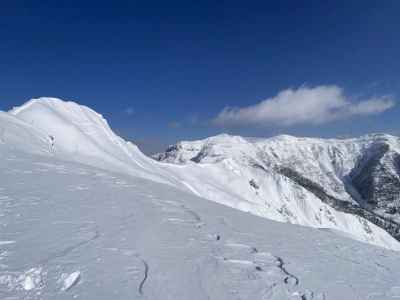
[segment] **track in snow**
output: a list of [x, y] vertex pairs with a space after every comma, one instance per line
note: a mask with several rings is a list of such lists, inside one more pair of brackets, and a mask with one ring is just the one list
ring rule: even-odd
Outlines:
[[299, 283], [299, 278], [294, 275], [288, 272], [284, 266], [284, 262], [282, 258], [280, 257], [276, 257], [276, 258], [278, 262], [278, 268], [287, 276], [284, 280], [285, 283], [288, 284], [290, 279], [290, 278], [294, 279], [294, 284], [296, 287]]
[[149, 267], [147, 263], [144, 259], [140, 258], [140, 259], [144, 266], [144, 276], [142, 280], [139, 285], [138, 290], [139, 294], [141, 295], [145, 294], [143, 292], [143, 288], [146, 281], [148, 277]]

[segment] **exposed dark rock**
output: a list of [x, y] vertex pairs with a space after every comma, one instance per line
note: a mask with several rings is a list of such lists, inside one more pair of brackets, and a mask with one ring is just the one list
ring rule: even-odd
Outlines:
[[[365, 208], [353, 204], [347, 201], [341, 200], [334, 197], [326, 193], [323, 187], [316, 183], [306, 178], [296, 171], [291, 168], [287, 167], [277, 167], [276, 171], [288, 178], [309, 191], [319, 198], [323, 202], [335, 209], [343, 212], [353, 214], [359, 216], [384, 229], [396, 239], [400, 241], [400, 224], [388, 218], [381, 216], [374, 212]], [[367, 232], [370, 230], [365, 225], [365, 227]]]
[[397, 203], [400, 198], [400, 155], [394, 152], [391, 152], [387, 144], [375, 144], [361, 157], [349, 176], [351, 184], [367, 204], [373, 209], [380, 208], [388, 208], [388, 206], [392, 206], [387, 213], [394, 214], [399, 207], [400, 203]]
[[180, 149], [180, 145], [178, 144], [174, 145], [171, 145], [167, 148], [165, 152], [159, 153], [152, 156], [155, 160], [161, 161], [166, 160], [169, 158], [175, 158], [176, 156], [176, 155]]
[[251, 179], [249, 182], [250, 186], [257, 190], [260, 188], [258, 184], [256, 183], [254, 179]]

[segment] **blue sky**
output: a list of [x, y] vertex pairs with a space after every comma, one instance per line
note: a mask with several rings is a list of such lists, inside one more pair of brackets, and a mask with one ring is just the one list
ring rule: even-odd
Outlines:
[[[284, 133], [306, 136], [351, 136], [374, 132], [386, 132], [400, 134], [400, 107], [397, 103], [400, 92], [400, 38], [399, 1], [197, 1], [81, 1], [15, 1], [3, 1], [0, 5], [0, 109], [4, 110], [37, 96], [52, 96], [75, 101], [89, 106], [103, 114], [116, 132], [139, 143], [146, 152], [161, 150], [165, 145], [179, 140], [201, 138], [222, 132], [254, 136], [268, 136]], [[316, 106], [319, 110], [310, 112], [304, 108], [309, 95], [318, 97], [316, 104], [308, 103], [311, 110]], [[283, 91], [291, 92], [289, 99], [282, 97]], [[220, 117], [228, 106], [230, 114]], [[319, 121], [316, 112], [325, 117]]]

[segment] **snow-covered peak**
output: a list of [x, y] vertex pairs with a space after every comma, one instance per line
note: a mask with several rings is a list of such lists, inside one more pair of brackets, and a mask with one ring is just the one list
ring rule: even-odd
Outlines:
[[171, 183], [172, 181], [168, 175], [157, 167], [155, 163], [147, 157], [133, 144], [124, 140], [113, 132], [102, 115], [87, 107], [71, 101], [66, 101], [56, 98], [38, 98], [29, 101], [23, 105], [12, 109], [9, 114], [31, 126], [48, 137], [53, 154], [63, 159], [78, 161], [98, 167], [120, 172], [128, 173], [137, 176], [146, 178], [165, 183]]
[[181, 141], [175, 145], [171, 145], [164, 153], [160, 153], [153, 156], [156, 160], [174, 163], [186, 163], [192, 161], [198, 163], [212, 163], [221, 161], [228, 158], [242, 156], [246, 153], [253, 152], [252, 145], [246, 138], [239, 136], [235, 136], [227, 134], [221, 134], [201, 140], [195, 141]]
[[38, 98], [34, 98], [29, 100], [23, 104], [19, 106], [17, 106], [10, 110], [9, 113], [16, 115], [23, 111], [28, 109], [32, 107], [33, 106], [39, 106], [51, 108], [55, 110], [60, 110], [64, 109], [68, 107], [76, 107], [83, 108], [85, 107], [86, 110], [90, 110], [95, 113], [97, 113], [89, 108], [72, 101], [67, 101], [59, 98], [51, 97], [40, 97]]
[[18, 118], [47, 133], [54, 138], [56, 150], [61, 150], [73, 154], [79, 152], [85, 154], [92, 154], [110, 150], [115, 151], [115, 149], [107, 149], [110, 145], [108, 142], [117, 140], [105, 120], [102, 116], [89, 108], [70, 101], [67, 102], [56, 98], [39, 98], [31, 100], [19, 107], [12, 109], [10, 113]]

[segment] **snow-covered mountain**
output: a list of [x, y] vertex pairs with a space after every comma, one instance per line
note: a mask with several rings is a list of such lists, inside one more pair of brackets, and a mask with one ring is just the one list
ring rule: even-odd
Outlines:
[[[195, 155], [197, 163], [181, 156], [184, 164], [159, 163], [141, 154], [136, 147], [115, 136], [101, 117], [87, 108], [53, 99], [38, 99], [8, 113], [0, 113], [0, 298], [5, 300], [18, 299], [85, 299], [89, 300], [114, 299], [172, 299], [177, 300], [230, 299], [313, 300], [340, 299], [391, 299], [400, 297], [400, 289], [396, 274], [400, 274], [399, 252], [358, 242], [353, 238], [362, 239], [357, 224], [361, 218], [338, 211], [326, 204], [315, 202], [301, 184], [304, 180], [282, 177], [281, 182], [286, 182], [271, 201], [279, 201], [278, 194], [291, 196], [280, 201], [295, 202], [295, 196], [307, 195], [303, 202], [312, 208], [315, 203], [326, 206], [339, 225], [345, 220], [352, 225], [339, 232], [340, 226], [326, 225], [332, 229], [317, 229], [268, 220], [198, 197], [195, 193], [211, 196], [217, 192], [217, 201], [258, 214], [274, 209], [261, 210], [263, 203], [247, 200], [245, 188], [241, 196], [238, 191], [248, 185], [255, 193], [267, 192], [259, 177], [251, 177], [242, 185], [243, 177], [266, 173], [267, 167], [244, 168], [235, 157], [221, 157], [222, 153], [247, 151], [246, 143], [228, 146], [230, 140], [247, 141], [243, 138], [222, 136], [227, 145], [212, 150], [213, 155]], [[365, 220], [375, 243], [394, 249], [399, 244], [382, 229]], [[264, 175], [273, 187], [276, 177]], [[364, 162], [360, 161], [354, 170], [363, 170]], [[359, 202], [349, 197], [346, 201], [355, 205]], [[353, 177], [359, 179], [361, 171]]]
[[[8, 118], [15, 117], [14, 122], [21, 121], [41, 135], [44, 142], [42, 149], [61, 159], [76, 161], [110, 170], [121, 172], [165, 183], [176, 184], [167, 173], [140, 151], [133, 143], [125, 141], [113, 132], [104, 118], [99, 114], [89, 108], [70, 101], [67, 102], [56, 98], [40, 98], [31, 100], [19, 107], [15, 107], [8, 114]], [[21, 147], [25, 150], [30, 150], [30, 144], [26, 142]]]
[[[400, 139], [394, 136], [378, 134], [366, 136], [356, 139], [330, 139], [298, 138], [290, 136], [279, 136], [267, 139], [246, 138], [224, 134], [202, 140], [190, 142], [181, 142], [168, 148], [165, 152], [153, 156], [157, 160], [180, 166], [179, 171], [186, 175], [186, 181], [194, 187], [198, 194], [209, 199], [276, 220], [309, 226], [334, 228], [348, 233], [356, 238], [378, 244], [386, 243], [379, 237], [377, 226], [386, 230], [396, 239], [400, 239], [399, 213], [400, 186], [399, 167]], [[237, 204], [229, 204], [230, 199], [239, 199]], [[240, 200], [249, 202], [247, 207]]]
[[[387, 213], [396, 216], [397, 208], [388, 208], [396, 202], [388, 198], [396, 195], [397, 162], [395, 158], [399, 148], [398, 138], [387, 136], [371, 136], [353, 140], [334, 140], [302, 139], [286, 136], [265, 140], [222, 135], [200, 141], [179, 143], [156, 157], [161, 163], [146, 156], [133, 144], [125, 141], [112, 131], [102, 116], [87, 107], [53, 98], [41, 98], [32, 100], [21, 106], [0, 115], [0, 139], [4, 146], [61, 160], [77, 162], [110, 171], [142, 178], [169, 185], [203, 198], [263, 217], [278, 221], [320, 228], [328, 228], [339, 231], [358, 240], [393, 249], [399, 250], [397, 222], [388, 220]], [[370, 199], [364, 199], [362, 186], [369, 185], [372, 179], [366, 175], [373, 169], [374, 174], [386, 174], [379, 177], [393, 184], [391, 188], [374, 183], [376, 188], [368, 192], [372, 200], [376, 192], [387, 197], [374, 207]], [[387, 145], [388, 150], [380, 158], [379, 145]], [[391, 171], [381, 173], [382, 169]]]

